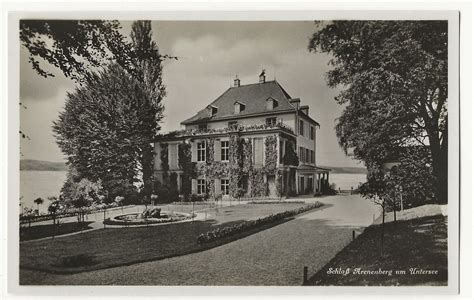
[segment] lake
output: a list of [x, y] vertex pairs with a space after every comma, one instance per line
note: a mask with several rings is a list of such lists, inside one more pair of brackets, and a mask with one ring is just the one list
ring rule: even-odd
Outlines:
[[[20, 171], [20, 195], [23, 196], [22, 203], [22, 207], [27, 207], [36, 208], [36, 204], [33, 203], [34, 199], [40, 197], [46, 200], [44, 204], [40, 206], [40, 211], [46, 211], [49, 203], [46, 199], [51, 196], [59, 197], [60, 190], [66, 178], [67, 172], [65, 171]], [[350, 190], [350, 187], [357, 188], [359, 184], [366, 181], [366, 174], [330, 173], [329, 178], [330, 183], [334, 183], [336, 185], [336, 189], [340, 188], [343, 190]]]
[[359, 185], [360, 184], [366, 182], [366, 174], [355, 173], [330, 173], [329, 176], [329, 181], [332, 185], [333, 182], [336, 186], [336, 191], [339, 187], [342, 190], [350, 190], [352, 186], [355, 190]]
[[54, 196], [58, 197], [63, 184], [66, 179], [67, 171], [20, 171], [20, 196], [23, 196], [22, 205], [24, 207], [37, 208], [36, 204], [32, 201], [37, 198], [40, 197], [44, 199], [45, 203], [39, 207], [41, 211], [47, 211], [48, 202], [47, 197]]

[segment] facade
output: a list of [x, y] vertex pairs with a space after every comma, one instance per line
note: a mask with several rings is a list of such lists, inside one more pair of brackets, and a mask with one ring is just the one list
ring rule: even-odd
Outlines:
[[329, 170], [316, 167], [316, 134], [319, 124], [309, 116], [309, 106], [300, 104], [300, 99], [291, 97], [277, 81], [266, 81], [264, 71], [259, 77], [259, 83], [242, 85], [237, 77], [234, 81], [234, 85], [206, 107], [190, 118], [181, 123], [184, 129], [159, 136], [154, 145], [155, 153], [154, 176], [158, 182], [176, 185], [180, 195], [201, 194], [213, 197], [219, 196], [246, 197], [265, 197], [276, 198], [287, 195], [312, 194], [324, 191], [328, 185]]

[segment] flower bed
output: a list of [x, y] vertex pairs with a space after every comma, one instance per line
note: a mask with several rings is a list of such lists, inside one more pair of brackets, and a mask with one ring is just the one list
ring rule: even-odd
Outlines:
[[305, 203], [305, 201], [299, 200], [292, 201], [284, 200], [278, 201], [280, 200], [257, 200], [253, 201], [249, 201], [248, 204], [277, 204], [290, 203], [290, 204], [297, 203], [295, 204], [301, 203]]
[[199, 244], [211, 242], [217, 240], [233, 235], [240, 233], [259, 227], [263, 225], [268, 224], [282, 220], [310, 210], [316, 208], [323, 206], [323, 204], [319, 202], [316, 202], [300, 208], [266, 216], [255, 220], [246, 221], [241, 223], [230, 226], [223, 227], [198, 235], [197, 241]]
[[[201, 205], [210, 205], [214, 206], [215, 205], [215, 201], [197, 201], [199, 202], [194, 202], [195, 207], [196, 206]], [[169, 204], [172, 205], [186, 205], [188, 206], [193, 205], [193, 201], [189, 202], [181, 201], [183, 202], [173, 202]]]

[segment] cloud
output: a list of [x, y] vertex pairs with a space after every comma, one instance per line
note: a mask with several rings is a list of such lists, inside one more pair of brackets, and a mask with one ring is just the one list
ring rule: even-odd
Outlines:
[[57, 69], [45, 62], [41, 64], [42, 68], [54, 74], [56, 76], [45, 78], [37, 74], [33, 69], [28, 59], [28, 51], [23, 47], [21, 47], [20, 52], [20, 102], [39, 101], [46, 101], [57, 96], [59, 90], [64, 89], [72, 90], [75, 86], [73, 82], [67, 78]]
[[[302, 103], [310, 105], [310, 115], [322, 125], [317, 134], [317, 159], [319, 164], [326, 165], [350, 166], [357, 165], [357, 162], [348, 158], [338, 146], [334, 128], [336, 119], [343, 109], [332, 99], [340, 91], [328, 88], [323, 75], [329, 70], [328, 64], [329, 56], [319, 53], [310, 53], [307, 49], [309, 39], [315, 29], [313, 22], [216, 22], [158, 21], [153, 23], [154, 38], [158, 43], [161, 52], [179, 57], [179, 61], [169, 60], [164, 63], [163, 79], [167, 87], [167, 95], [163, 102], [165, 106], [165, 117], [162, 123], [162, 131], [179, 130], [181, 121], [190, 117], [219, 96], [231, 85], [234, 77], [237, 73], [243, 85], [258, 82], [258, 75], [264, 67], [267, 71], [267, 79], [275, 78], [292, 96], [301, 98]], [[26, 158], [59, 160], [63, 158], [52, 136], [51, 125], [64, 105], [66, 91], [72, 91], [75, 85], [60, 73], [54, 78], [43, 79], [33, 71], [27, 60], [27, 52], [23, 49], [21, 53], [20, 94], [22, 101], [29, 101], [33, 103], [28, 105], [28, 111], [22, 112], [21, 120], [22, 128], [33, 135], [34, 141], [22, 141], [22, 151]], [[122, 22], [122, 34], [129, 35], [132, 22]]]

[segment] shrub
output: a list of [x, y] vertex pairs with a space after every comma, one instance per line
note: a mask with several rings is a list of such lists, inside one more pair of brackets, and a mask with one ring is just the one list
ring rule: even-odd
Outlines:
[[337, 193], [336, 186], [334, 183], [330, 185], [325, 186], [327, 187], [323, 189], [323, 194], [326, 195], [336, 195]]
[[132, 204], [138, 204], [139, 195], [137, 187], [132, 183], [127, 180], [116, 179], [112, 179], [105, 182], [103, 182], [104, 189], [107, 190], [109, 200], [106, 201], [111, 201], [115, 200], [117, 196], [123, 197], [121, 205]]
[[278, 200], [253, 200], [247, 203], [250, 204], [283, 204], [288, 203], [292, 204], [305, 203], [304, 201], [296, 201]]
[[207, 195], [203, 194], [193, 194], [195, 193], [191, 194], [190, 199], [188, 199], [192, 202], [202, 202], [207, 200]]

